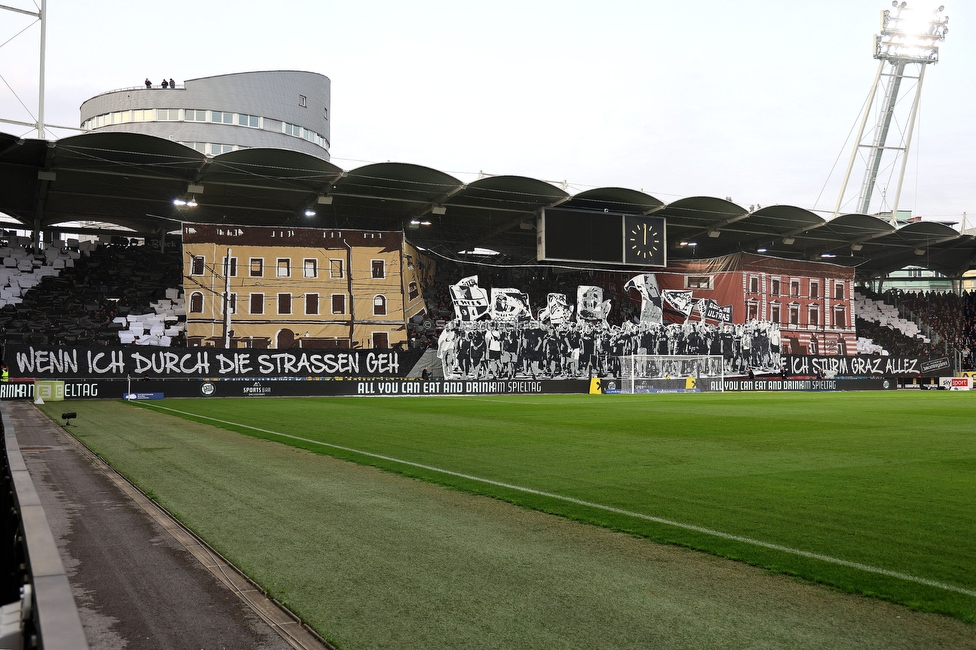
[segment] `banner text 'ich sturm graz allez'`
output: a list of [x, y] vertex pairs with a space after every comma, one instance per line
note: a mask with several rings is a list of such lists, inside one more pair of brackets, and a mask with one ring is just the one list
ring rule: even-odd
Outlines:
[[850, 357], [826, 356], [785, 355], [784, 360], [784, 367], [789, 375], [812, 375], [821, 374], [828, 377], [838, 376], [895, 377], [937, 376], [952, 366], [948, 358], [926, 359], [911, 357], [872, 356], [862, 355]]
[[113, 378], [138, 377], [179, 378], [208, 377], [306, 377], [310, 376], [351, 377], [361, 376], [396, 377], [404, 376], [410, 369], [406, 363], [401, 363], [401, 352], [388, 350], [294, 350], [284, 351], [248, 349], [230, 350], [204, 347], [175, 349], [155, 348], [93, 348], [12, 346], [6, 347], [5, 360], [12, 377], [56, 378], [73, 377], [96, 377]]

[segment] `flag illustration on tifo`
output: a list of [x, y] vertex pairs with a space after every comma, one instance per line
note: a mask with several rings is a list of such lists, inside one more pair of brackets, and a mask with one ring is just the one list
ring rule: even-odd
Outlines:
[[449, 287], [457, 318], [462, 321], [473, 321], [488, 313], [490, 308], [488, 295], [486, 291], [478, 286], [478, 275], [463, 278], [455, 285]]
[[610, 310], [610, 300], [603, 300], [603, 288], [594, 286], [579, 285], [577, 292], [577, 320], [581, 322], [601, 322], [606, 323]]
[[570, 321], [575, 308], [575, 306], [569, 304], [566, 294], [562, 293], [549, 293], [547, 296], [547, 305], [539, 314], [539, 321], [548, 321], [554, 325], [560, 325]]
[[491, 288], [491, 318], [498, 321], [513, 322], [532, 319], [529, 295], [514, 288]]
[[671, 290], [665, 289], [663, 293], [664, 300], [677, 311], [684, 315], [687, 321], [695, 307], [695, 302], [693, 298], [693, 291], [689, 290]]
[[663, 307], [662, 300], [656, 277], [652, 274], [643, 274], [631, 278], [624, 286], [624, 290], [636, 289], [641, 294], [642, 300], [640, 319], [641, 324], [661, 324], [663, 320]]

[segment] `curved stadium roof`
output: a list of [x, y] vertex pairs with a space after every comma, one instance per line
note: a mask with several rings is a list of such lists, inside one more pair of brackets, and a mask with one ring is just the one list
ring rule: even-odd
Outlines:
[[[956, 278], [976, 265], [976, 240], [940, 223], [916, 222], [897, 229], [878, 217], [850, 213], [829, 221], [805, 209], [781, 204], [752, 211], [716, 197], [690, 197], [667, 204], [654, 197], [628, 188], [598, 188], [571, 195], [549, 183], [521, 176], [491, 176], [467, 184], [442, 171], [407, 163], [381, 163], [345, 170], [319, 158], [292, 151], [273, 149], [245, 149], [210, 158], [178, 143], [152, 136], [127, 133], [89, 133], [53, 141], [23, 139], [0, 133], [0, 211], [16, 219], [24, 229], [57, 229], [60, 224], [79, 221], [106, 222], [127, 229], [129, 235], [153, 237], [178, 230], [181, 222], [216, 224], [403, 230], [412, 243], [450, 257], [478, 246], [498, 251], [511, 263], [532, 263], [536, 257], [535, 216], [546, 207], [663, 215], [667, 221], [669, 260], [704, 258], [765, 248], [766, 254], [791, 259], [822, 260], [853, 267], [860, 279], [876, 278], [909, 265], [924, 266]], [[173, 199], [193, 196], [199, 204], [196, 208], [177, 207]], [[303, 216], [309, 206], [317, 212], [313, 218]], [[411, 220], [431, 224], [411, 228]]]

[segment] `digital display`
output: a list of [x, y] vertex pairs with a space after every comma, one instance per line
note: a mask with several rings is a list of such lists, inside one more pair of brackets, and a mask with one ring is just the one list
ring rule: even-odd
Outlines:
[[557, 211], [546, 210], [545, 249], [547, 259], [591, 261], [609, 263], [620, 262], [622, 235], [620, 228], [620, 215], [600, 213]]
[[666, 266], [665, 219], [660, 217], [603, 212], [593, 212], [559, 209], [545, 209], [539, 218], [538, 227], [537, 257], [539, 261], [560, 261], [641, 266]]

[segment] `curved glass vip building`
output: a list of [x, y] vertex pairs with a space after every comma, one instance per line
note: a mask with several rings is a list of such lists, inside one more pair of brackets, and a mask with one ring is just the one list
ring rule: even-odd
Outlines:
[[182, 85], [163, 88], [156, 84], [107, 92], [86, 100], [81, 106], [81, 127], [91, 131], [117, 131], [147, 134], [176, 141], [211, 156], [240, 149], [260, 147], [293, 150], [328, 160], [330, 143], [330, 78], [317, 73], [298, 71], [266, 71], [238, 73], [188, 80]]

